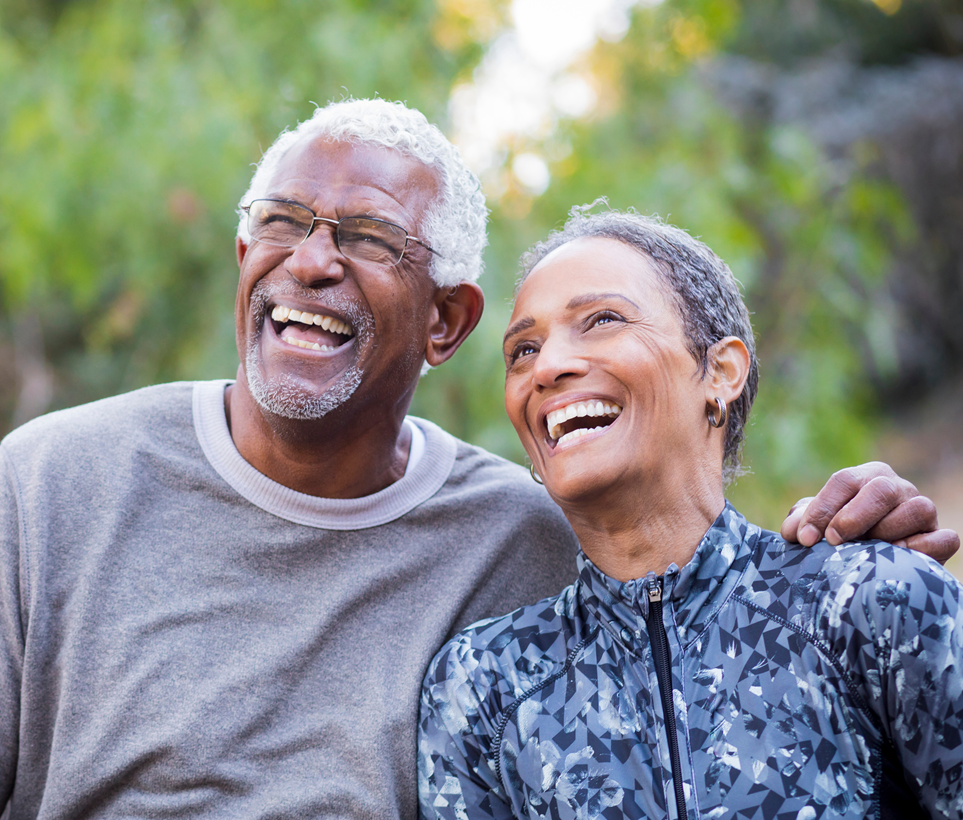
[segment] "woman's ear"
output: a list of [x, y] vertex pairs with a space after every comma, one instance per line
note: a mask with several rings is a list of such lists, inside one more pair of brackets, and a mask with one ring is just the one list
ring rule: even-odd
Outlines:
[[449, 359], [476, 326], [482, 314], [484, 303], [483, 293], [478, 285], [473, 282], [464, 281], [455, 286], [438, 288], [434, 297], [432, 322], [429, 328], [428, 342], [425, 356], [427, 364], [436, 367]]
[[745, 343], [737, 337], [729, 336], [712, 345], [707, 352], [708, 369], [704, 381], [706, 388], [706, 396], [707, 404], [712, 404], [717, 396], [728, 404], [737, 399], [741, 394], [750, 370], [751, 358]]

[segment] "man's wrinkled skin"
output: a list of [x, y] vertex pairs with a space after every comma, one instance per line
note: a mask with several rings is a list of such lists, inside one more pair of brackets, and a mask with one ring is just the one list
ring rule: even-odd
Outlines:
[[793, 506], [783, 523], [780, 532], [785, 539], [811, 546], [824, 537], [832, 546], [863, 537], [881, 539], [922, 552], [943, 564], [960, 549], [960, 537], [954, 530], [939, 528], [936, 506], [928, 497], [922, 496], [912, 483], [898, 476], [888, 465], [881, 462], [870, 462], [859, 466], [841, 470], [834, 474], [816, 496], [802, 499]]

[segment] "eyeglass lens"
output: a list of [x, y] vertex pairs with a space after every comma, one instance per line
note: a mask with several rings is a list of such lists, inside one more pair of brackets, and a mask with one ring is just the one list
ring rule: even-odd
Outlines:
[[[336, 234], [339, 249], [347, 257], [355, 260], [386, 264], [395, 264], [400, 261], [406, 247], [407, 233], [400, 227], [380, 220], [362, 217], [346, 217], [338, 222]], [[302, 206], [286, 202], [270, 200], [255, 200], [249, 205], [248, 229], [253, 239], [266, 244], [287, 247], [296, 246], [306, 239], [315, 223], [314, 213]]]

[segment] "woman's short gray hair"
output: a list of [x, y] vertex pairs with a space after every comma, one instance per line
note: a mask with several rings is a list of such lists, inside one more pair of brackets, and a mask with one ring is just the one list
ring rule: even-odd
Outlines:
[[724, 477], [728, 481], [741, 473], [740, 452], [751, 407], [758, 388], [758, 365], [750, 319], [737, 282], [730, 269], [711, 249], [682, 230], [666, 224], [658, 217], [646, 217], [632, 210], [621, 212], [613, 210], [589, 215], [588, 211], [604, 199], [590, 205], [573, 208], [564, 227], [533, 247], [522, 257], [519, 287], [538, 263], [555, 249], [577, 238], [590, 237], [610, 238], [625, 243], [653, 261], [660, 276], [675, 296], [689, 350], [706, 375], [709, 366], [708, 353], [711, 346], [727, 336], [735, 336], [745, 343], [750, 355], [750, 371], [742, 392], [729, 406], [724, 449]]
[[[475, 281], [483, 270], [482, 253], [487, 241], [486, 231], [487, 209], [478, 178], [467, 166], [457, 148], [419, 112], [400, 103], [377, 99], [349, 99], [318, 108], [310, 119], [299, 124], [293, 131], [284, 131], [264, 153], [241, 203], [246, 204], [264, 195], [281, 159], [297, 143], [322, 137], [337, 141], [390, 148], [415, 159], [436, 171], [441, 184], [440, 195], [429, 207], [420, 230], [421, 237], [442, 256], [431, 255], [429, 273], [438, 286], [452, 286], [463, 280]], [[237, 236], [246, 242], [252, 241], [247, 229], [246, 214], [240, 212]]]

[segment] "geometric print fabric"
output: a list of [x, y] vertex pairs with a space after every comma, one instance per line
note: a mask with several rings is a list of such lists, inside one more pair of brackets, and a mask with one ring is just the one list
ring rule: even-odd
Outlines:
[[675, 783], [681, 780], [688, 819], [818, 820], [822, 818], [963, 817], [963, 625], [959, 583], [926, 557], [882, 542], [862, 542], [836, 550], [824, 542], [807, 550], [750, 524], [728, 503], [685, 568], [670, 567], [663, 580], [662, 620], [669, 648], [678, 760], [674, 771], [646, 621], [650, 607], [644, 579], [621, 583], [604, 575], [582, 554], [578, 580], [561, 595], [472, 626], [443, 647], [430, 668], [423, 691], [419, 741], [419, 784], [422, 815], [427, 818], [676, 818]]

